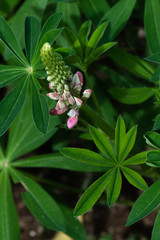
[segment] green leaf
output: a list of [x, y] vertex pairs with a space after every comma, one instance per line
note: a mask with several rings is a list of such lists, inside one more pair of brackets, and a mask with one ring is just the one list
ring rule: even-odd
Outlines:
[[103, 15], [108, 11], [110, 7], [108, 3], [106, 2], [108, 1], [102, 0], [101, 0], [100, 4], [97, 0], [87, 0], [89, 1], [84, 0], [80, 0], [79, 2], [81, 6], [83, 11], [87, 17], [87, 18], [92, 20], [95, 25], [97, 25]]
[[131, 184], [137, 188], [143, 191], [147, 189], [148, 187], [146, 183], [142, 177], [138, 173], [131, 169], [126, 167], [121, 167], [121, 169], [124, 175], [130, 184]]
[[1, 88], [11, 83], [15, 80], [21, 77], [22, 77], [22, 75], [26, 74], [26, 69], [25, 67], [17, 66], [1, 65], [0, 66], [0, 88]]
[[39, 37], [39, 40], [48, 32], [54, 29], [56, 29], [59, 24], [60, 21], [62, 17], [62, 13], [55, 13], [49, 17], [44, 24]]
[[4, 43], [7, 47], [15, 56], [23, 65], [28, 65], [28, 63], [19, 44], [16, 38], [16, 36], [8, 24], [3, 17], [0, 17], [0, 38]]
[[[58, 116], [51, 117], [50, 120], [48, 130], [46, 134], [45, 135], [39, 132], [39, 131], [35, 125], [32, 113], [31, 104], [31, 97], [29, 93], [28, 94], [24, 105], [14, 121], [10, 129], [9, 134], [9, 138], [7, 148], [7, 158], [10, 161], [33, 150], [37, 148], [47, 141], [57, 130], [55, 126], [55, 125], [60, 124], [60, 120], [59, 120]], [[52, 100], [51, 103], [53, 102]]]
[[48, 105], [44, 96], [40, 93], [40, 89], [41, 87], [36, 78], [32, 78], [32, 105], [33, 117], [36, 125], [39, 131], [45, 134], [47, 132], [49, 121], [49, 112]]
[[36, 48], [32, 61], [32, 65], [34, 65], [40, 58], [40, 51], [44, 43], [48, 42], [48, 44], [49, 42], [51, 46], [52, 44], [57, 38], [61, 33], [62, 29], [54, 29], [49, 31], [41, 38], [41, 39], [38, 43], [36, 47]]
[[131, 150], [132, 149], [135, 142], [137, 131], [137, 126], [135, 126], [131, 128], [126, 135], [124, 140], [123, 143], [120, 155], [119, 157], [119, 161], [122, 162], [123, 162], [123, 161], [128, 155]]
[[66, 27], [63, 31], [63, 36], [64, 36], [66, 41], [68, 42], [69, 46], [75, 50], [78, 56], [78, 57], [82, 59], [83, 58], [83, 54], [82, 50], [81, 45], [77, 37], [72, 30]]
[[108, 25], [108, 22], [105, 22], [99, 26], [93, 33], [90, 38], [86, 47], [85, 54], [86, 57], [88, 57], [96, 47], [99, 42], [101, 39]]
[[121, 173], [119, 168], [115, 168], [114, 170], [109, 177], [108, 183], [107, 194], [107, 202], [109, 207], [113, 205], [116, 201], [120, 193], [122, 184], [122, 180]]
[[150, 131], [146, 133], [144, 137], [145, 137], [146, 141], [147, 144], [151, 146], [156, 148], [160, 148], [160, 134], [156, 132]]
[[[77, 28], [78, 30], [81, 24], [81, 13], [79, 7], [79, 5], [77, 1], [67, 2], [61, 2], [63, 1], [56, 3], [56, 12], [58, 12], [62, 13], [62, 17], [61, 26], [69, 27], [70, 28], [75, 32], [77, 32]], [[61, 45], [63, 45], [62, 43]]]
[[155, 131], [160, 130], [160, 114], [158, 114], [155, 119], [154, 122], [155, 120], [153, 127], [153, 129], [151, 129]]
[[154, 70], [152, 66], [145, 61], [138, 57], [130, 54], [126, 52], [122, 49], [118, 47], [115, 47], [113, 48], [107, 52], [107, 55], [109, 55], [109, 57], [119, 65], [123, 67], [137, 76], [141, 77], [144, 79], [151, 81], [152, 76], [154, 72]]
[[77, 148], [62, 148], [60, 151], [63, 155], [74, 160], [87, 163], [87, 164], [96, 165], [100, 166], [113, 167], [114, 165], [112, 161], [106, 158], [105, 158], [98, 154], [94, 152], [87, 149]]
[[8, 129], [13, 121], [20, 110], [25, 100], [26, 95], [28, 86], [28, 78], [27, 80], [25, 76], [14, 89], [0, 102], [0, 136]]
[[35, 17], [39, 20], [41, 21], [44, 11], [48, 2], [48, 0], [26, 0], [21, 6], [18, 10], [13, 18], [12, 23], [12, 27], [15, 33], [15, 34], [20, 42], [20, 43], [23, 49], [24, 45], [24, 29], [25, 21], [26, 17], [31, 16]]
[[151, 62], [158, 63], [159, 65], [160, 61], [160, 52], [157, 52], [145, 58], [147, 60]]
[[63, 215], [58, 205], [52, 197], [38, 184], [34, 181], [17, 170], [15, 169], [10, 169], [13, 179], [16, 183], [21, 183], [25, 189], [27, 191], [21, 194], [25, 203], [27, 207], [30, 211], [43, 225], [49, 229], [57, 231], [64, 231], [65, 229], [65, 220]]
[[75, 53], [74, 49], [69, 48], [65, 48], [61, 47], [62, 48], [57, 48], [56, 47], [55, 52], [57, 52], [61, 54], [63, 58], [66, 58], [71, 56], [75, 54]]
[[[160, 78], [160, 66], [158, 66], [154, 73], [152, 77], [152, 81], [155, 82], [159, 82]], [[155, 91], [154, 92], [155, 94]]]
[[112, 96], [114, 98], [120, 102], [126, 104], [137, 104], [142, 103], [152, 96], [153, 96], [154, 92], [153, 93], [153, 88], [149, 88], [145, 87], [141, 88], [130, 88], [126, 89], [122, 88], [114, 87], [110, 89], [109, 88], [109, 92]]
[[87, 189], [78, 202], [75, 208], [75, 215], [78, 216], [83, 214], [87, 212], [95, 203], [99, 198], [107, 186], [109, 177], [113, 170], [111, 169], [103, 175], [97, 180]]
[[92, 62], [96, 60], [100, 56], [111, 48], [117, 43], [115, 42], [112, 42], [104, 44], [92, 51], [92, 52], [85, 60], [85, 61], [87, 64], [88, 65]]
[[142, 194], [134, 204], [128, 218], [127, 223], [126, 225], [129, 226], [140, 220], [150, 213], [151, 212], [159, 205], [160, 201], [160, 180], [159, 180], [153, 184], [143, 193]]
[[0, 239], [7, 240], [16, 240], [20, 239], [20, 232], [18, 220], [18, 216], [16, 210], [13, 198], [11, 189], [11, 185], [9, 177], [7, 172], [7, 168], [0, 173]]
[[12, 1], [8, 0], [4, 0], [0, 2], [0, 15], [4, 17], [5, 18], [7, 17], [8, 19], [9, 14], [11, 14], [13, 10], [19, 2], [19, 0], [14, 0]]
[[145, 3], [145, 15], [144, 20], [146, 36], [147, 41], [150, 48], [153, 53], [160, 51], [160, 31], [159, 27], [160, 23], [160, 14], [159, 16], [160, 8], [160, 1], [158, 0], [147, 0]]
[[87, 21], [85, 21], [81, 26], [78, 32], [78, 38], [81, 44], [82, 49], [83, 49], [84, 52], [85, 50], [85, 49], [88, 43], [88, 37], [90, 33], [91, 29], [92, 22], [89, 20]]
[[55, 153], [51, 154], [48, 154], [35, 156], [23, 159], [21, 159], [12, 163], [12, 166], [16, 167], [37, 168], [42, 167], [64, 169], [73, 171], [90, 172], [102, 172], [106, 171], [107, 167], [100, 166], [94, 165], [89, 164], [84, 162], [80, 162], [67, 158], [61, 154], [59, 153]]
[[109, 27], [104, 36], [105, 42], [107, 41], [111, 41], [115, 38], [117, 37], [117, 36], [124, 27], [128, 20], [133, 10], [136, 3], [136, 0], [120, 0], [108, 11], [106, 13], [102, 18], [100, 22], [101, 23], [105, 21], [108, 21], [109, 23]]
[[98, 130], [94, 127], [90, 126], [90, 128], [89, 128], [91, 136], [95, 144], [99, 150], [107, 156], [107, 158], [111, 159], [111, 162], [112, 160], [114, 164], [116, 161], [116, 159], [111, 145], [108, 139]]
[[158, 151], [150, 151], [147, 155], [147, 159], [146, 164], [152, 167], [160, 167], [160, 151], [156, 150]]
[[151, 240], [157, 240], [159, 238], [160, 234], [160, 211], [159, 211], [155, 221], [154, 226], [152, 231], [152, 235]]
[[92, 123], [96, 125], [105, 132], [110, 139], [114, 139], [114, 129], [97, 114], [96, 114], [94, 110], [87, 105], [81, 107], [81, 112], [84, 113], [86, 118], [91, 120]]
[[31, 64], [31, 62], [32, 58], [34, 54], [34, 53], [37, 43], [39, 37], [40, 29], [40, 24], [39, 20], [34, 17], [27, 17], [25, 21], [25, 38], [26, 54], [28, 59]]
[[119, 162], [121, 153], [122, 150], [122, 147], [124, 142], [123, 142], [126, 136], [126, 129], [124, 121], [122, 117], [120, 115], [117, 120], [115, 134], [115, 144], [116, 156]]
[[66, 203], [56, 195], [55, 198], [55, 199], [58, 203], [61, 210], [62, 211], [66, 222], [65, 221], [66, 228], [64, 232], [71, 237], [76, 240], [87, 240], [87, 238], [85, 230], [83, 226], [80, 222], [73, 214], [73, 210], [71, 208], [70, 209]]
[[123, 162], [123, 165], [135, 165], [144, 164], [146, 161], [146, 159], [148, 151], [143, 152], [139, 153], [132, 157], [128, 159]]

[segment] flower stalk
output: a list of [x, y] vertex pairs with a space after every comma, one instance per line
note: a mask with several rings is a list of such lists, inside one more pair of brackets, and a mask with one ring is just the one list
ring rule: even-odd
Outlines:
[[47, 79], [49, 82], [49, 88], [52, 90], [46, 95], [50, 98], [57, 101], [57, 103], [56, 107], [50, 110], [50, 114], [53, 115], [60, 115], [67, 111], [68, 111], [68, 115], [69, 117], [67, 121], [67, 127], [70, 129], [74, 127], [77, 123], [78, 122], [79, 110], [83, 103], [84, 102], [91, 96], [91, 89], [87, 89], [82, 92], [83, 82], [83, 76], [81, 72], [77, 72], [73, 75], [69, 66], [67, 66], [63, 60], [53, 49], [49, 43], [45, 43], [42, 48], [41, 51], [41, 58], [48, 76]]

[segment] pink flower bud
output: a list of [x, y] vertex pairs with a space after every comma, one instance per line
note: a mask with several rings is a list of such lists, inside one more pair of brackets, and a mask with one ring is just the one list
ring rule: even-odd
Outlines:
[[79, 115], [78, 111], [74, 109], [72, 109], [66, 114], [69, 116], [73, 118], [74, 117]]
[[81, 106], [83, 102], [81, 99], [75, 97], [75, 99], [77, 107], [81, 107]]
[[50, 114], [53, 115], [59, 115], [63, 114], [66, 110], [58, 110], [55, 108], [54, 108], [50, 110]]
[[53, 83], [54, 82], [50, 82], [49, 84], [49, 88], [52, 89], [55, 87]]
[[54, 92], [48, 93], [47, 96], [52, 99], [55, 100], [59, 100], [59, 96], [57, 92], [56, 91]]
[[72, 105], [76, 104], [75, 103], [75, 101], [73, 97], [69, 97], [69, 103]]
[[67, 107], [65, 103], [61, 98], [57, 103], [56, 108], [58, 110], [62, 110], [67, 109]]
[[64, 91], [64, 92], [62, 96], [63, 101], [69, 100], [68, 99], [70, 95], [70, 92], [65, 90]]
[[77, 71], [76, 73], [78, 76], [80, 81], [80, 85], [83, 86], [83, 74], [81, 72]]
[[82, 97], [87, 98], [87, 99], [90, 98], [92, 91], [91, 89], [86, 89], [83, 93]]
[[68, 118], [67, 123], [68, 128], [70, 129], [74, 127], [77, 123], [78, 121], [78, 117], [76, 116], [74, 117], [72, 117]]
[[83, 84], [83, 75], [79, 72], [78, 72], [75, 74], [74, 75], [72, 79], [72, 82], [71, 87], [74, 88], [72, 89], [77, 91], [80, 92], [81, 91]]

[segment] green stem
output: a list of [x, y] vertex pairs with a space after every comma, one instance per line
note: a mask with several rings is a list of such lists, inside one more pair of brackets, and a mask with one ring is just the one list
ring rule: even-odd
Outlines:
[[102, 112], [99, 105], [98, 101], [94, 92], [90, 83], [87, 72], [85, 69], [84, 72], [85, 78], [89, 88], [92, 90], [92, 94], [91, 95], [96, 107], [98, 112], [101, 117], [102, 117]]

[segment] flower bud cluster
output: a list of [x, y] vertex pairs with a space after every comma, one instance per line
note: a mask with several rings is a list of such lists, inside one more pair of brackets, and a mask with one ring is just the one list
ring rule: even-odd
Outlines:
[[67, 111], [69, 111], [67, 115], [69, 116], [67, 123], [68, 128], [72, 128], [76, 125], [78, 121], [79, 109], [82, 105], [83, 101], [89, 98], [91, 94], [91, 90], [87, 89], [82, 93], [83, 80], [83, 76], [81, 72], [76, 72], [76, 74], [71, 74], [70, 68], [66, 65], [62, 59], [54, 53], [54, 51], [50, 45], [49, 43], [45, 43], [42, 48], [41, 51], [41, 58], [46, 68], [47, 74], [48, 75], [47, 79], [49, 82], [49, 87], [52, 91], [46, 95], [53, 100], [57, 100], [57, 104], [56, 107], [50, 110], [50, 114], [53, 115], [58, 115], [62, 114]]
[[55, 52], [49, 43], [45, 43], [42, 48], [41, 51], [41, 57], [42, 61], [46, 68], [45, 69], [47, 72], [47, 76], [48, 74], [47, 80], [51, 82], [52, 84], [52, 88], [54, 89], [58, 89], [59, 92], [63, 92], [65, 84], [68, 78], [71, 74], [71, 71], [69, 66], [65, 65], [65, 63], [62, 59], [61, 56], [56, 53]]

